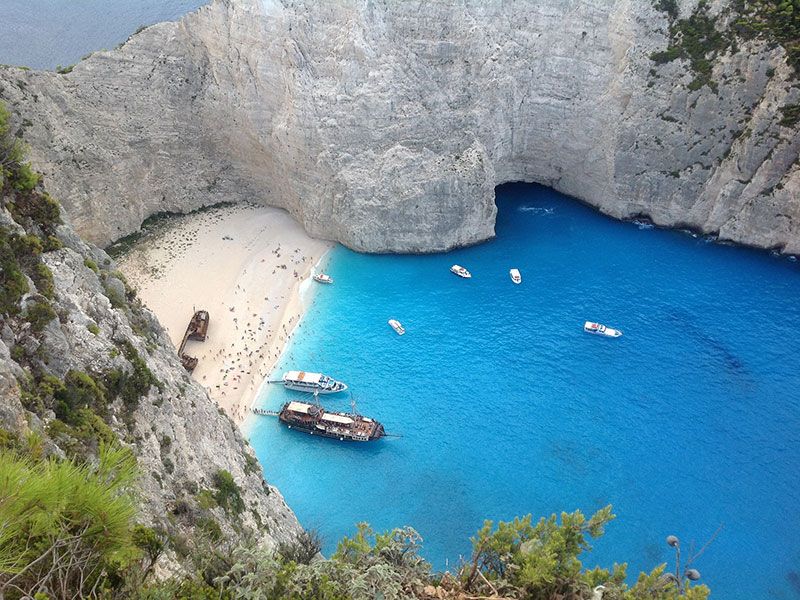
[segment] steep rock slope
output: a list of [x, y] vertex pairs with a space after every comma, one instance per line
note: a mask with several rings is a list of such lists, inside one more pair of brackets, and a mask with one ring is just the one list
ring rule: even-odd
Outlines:
[[83, 242], [68, 225], [60, 224], [56, 202], [34, 189], [18, 190], [0, 179], [0, 420], [0, 449], [14, 440], [25, 440], [41, 447], [40, 455], [94, 461], [100, 442], [120, 443], [134, 452], [140, 474], [137, 485], [140, 510], [137, 521], [158, 528], [170, 542], [169, 547], [180, 555], [181, 548], [195, 548], [200, 537], [225, 538], [233, 545], [244, 538], [269, 547], [291, 542], [302, 529], [279, 492], [264, 481], [260, 466], [233, 422], [213, 404], [204, 390], [185, 373], [167, 335], [150, 312], [140, 305], [105, 252]]
[[[655, 66], [650, 55], [668, 47], [669, 20], [650, 0], [610, 0], [449, 2], [219, 0], [180, 21], [149, 27], [116, 51], [96, 53], [65, 75], [0, 69], [1, 95], [30, 113], [24, 136], [32, 145], [35, 165], [46, 173], [80, 235], [102, 245], [136, 229], [146, 216], [162, 210], [182, 211], [223, 200], [250, 199], [286, 208], [313, 234], [365, 251], [433, 251], [477, 242], [493, 235], [495, 185], [516, 180], [540, 182], [578, 198], [617, 218], [648, 216], [658, 224], [693, 228], [734, 242], [800, 253], [800, 140], [796, 125], [781, 124], [780, 107], [797, 104], [800, 94], [782, 48], [754, 39], [727, 50], [713, 61], [712, 84], [697, 87], [686, 59]], [[711, 10], [724, 23], [726, 2], [715, 2]], [[680, 10], [689, 15], [697, 4], [687, 0]]]

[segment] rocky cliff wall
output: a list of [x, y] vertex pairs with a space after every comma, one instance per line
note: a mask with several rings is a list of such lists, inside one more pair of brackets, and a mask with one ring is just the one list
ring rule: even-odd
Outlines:
[[[540, 182], [578, 198], [617, 218], [647, 216], [660, 225], [688, 227], [740, 243], [800, 254], [800, 140], [796, 125], [782, 126], [780, 107], [797, 103], [800, 95], [782, 48], [753, 39], [723, 52], [713, 61], [712, 84], [696, 88], [686, 59], [656, 65], [649, 57], [669, 44], [669, 19], [648, 0], [586, 0], [427, 2], [380, 0], [317, 1], [218, 0], [180, 21], [149, 27], [116, 51], [96, 53], [65, 75], [0, 69], [1, 96], [24, 108], [29, 120], [23, 134], [33, 147], [34, 164], [44, 172], [80, 234], [101, 245], [137, 229], [144, 217], [159, 211], [184, 211], [223, 200], [249, 199], [288, 209], [312, 235], [337, 240], [365, 252], [426, 252], [477, 242], [494, 235], [494, 186], [509, 181]], [[715, 2], [711, 11], [724, 21], [725, 2]], [[681, 5], [682, 15], [691, 14], [693, 2]]]
[[[266, 483], [257, 460], [234, 424], [183, 369], [168, 336], [152, 314], [137, 302], [105, 252], [82, 241], [68, 225], [61, 225], [36, 191], [17, 191], [0, 181], [0, 274], [2, 281], [0, 316], [0, 448], [12, 440], [41, 440], [42, 455], [94, 461], [100, 441], [120, 443], [134, 452], [139, 469], [136, 496], [140, 501], [137, 521], [157, 528], [167, 538], [173, 560], [183, 547], [197, 552], [202, 538], [233, 545], [244, 540], [270, 547], [292, 542], [302, 529], [278, 490]], [[238, 501], [236, 506], [218, 502], [220, 473], [230, 474]]]

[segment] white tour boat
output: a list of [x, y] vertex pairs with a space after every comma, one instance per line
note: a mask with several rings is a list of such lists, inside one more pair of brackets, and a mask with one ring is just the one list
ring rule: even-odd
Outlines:
[[586, 321], [584, 325], [584, 330], [588, 333], [610, 337], [619, 337], [623, 335], [622, 331], [617, 329], [611, 328], [599, 323]]
[[314, 280], [320, 283], [327, 284], [331, 284], [333, 283], [333, 279], [328, 275], [324, 273], [318, 273], [313, 276]]
[[463, 278], [471, 278], [471, 273], [465, 268], [459, 265], [455, 264], [451, 266], [450, 271], [455, 274]]
[[400, 322], [394, 319], [388, 319], [388, 323], [392, 328], [398, 335], [403, 335], [406, 331]]
[[289, 371], [284, 374], [282, 379], [285, 387], [292, 390], [315, 393], [326, 394], [341, 392], [347, 389], [347, 385], [328, 376], [318, 373], [314, 373], [302, 371]]
[[521, 275], [519, 270], [515, 268], [511, 268], [509, 272], [510, 276], [512, 280], [515, 284], [520, 284], [522, 280]]

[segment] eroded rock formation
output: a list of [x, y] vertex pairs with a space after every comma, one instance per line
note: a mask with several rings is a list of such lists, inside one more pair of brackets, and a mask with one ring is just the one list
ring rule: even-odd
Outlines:
[[1, 69], [2, 96], [23, 107], [30, 120], [23, 133], [32, 146], [34, 164], [43, 171], [80, 234], [102, 245], [137, 229], [144, 218], [158, 211], [185, 211], [216, 202], [246, 199], [287, 208], [312, 235], [337, 240], [359, 250], [426, 252], [477, 242], [494, 235], [494, 186], [507, 181], [538, 181], [582, 200], [617, 218], [646, 216], [661, 225], [689, 227], [740, 243], [800, 254], [800, 140], [796, 126], [781, 126], [779, 109], [800, 99], [782, 48], [751, 40], [714, 61], [714, 85], [692, 90], [686, 60], [655, 66], [649, 56], [667, 46], [667, 18], [647, 0], [581, 0], [446, 2], [217, 0], [179, 22], [149, 27], [116, 51], [96, 53], [65, 75]]

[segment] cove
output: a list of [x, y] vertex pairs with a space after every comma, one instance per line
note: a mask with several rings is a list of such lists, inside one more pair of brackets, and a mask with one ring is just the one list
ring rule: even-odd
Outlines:
[[[410, 524], [424, 536], [424, 556], [442, 570], [470, 552], [469, 538], [485, 520], [580, 509], [589, 514], [610, 502], [618, 516], [584, 561], [586, 565], [628, 561], [630, 577], [673, 558], [663, 539], [673, 533], [697, 550], [722, 526], [715, 540], [694, 564], [717, 599], [795, 598], [800, 563], [800, 528], [797, 468], [800, 463], [800, 338], [800, 270], [795, 263], [760, 252], [716, 244], [681, 233], [615, 221], [547, 188], [517, 183], [497, 189], [497, 237], [487, 243], [445, 254], [420, 256], [362, 255], [337, 246], [324, 266], [336, 284], [308, 289], [310, 306], [273, 376], [291, 368], [318, 370], [346, 381], [362, 413], [382, 421], [388, 431], [403, 436], [360, 445], [315, 438], [283, 428], [275, 418], [252, 416], [247, 431], [269, 481], [281, 490], [305, 527], [318, 528], [327, 540], [326, 553], [361, 520], [380, 530]], [[265, 384], [256, 405], [274, 410], [296, 393]], [[605, 339], [582, 332], [583, 320], [597, 320], [625, 331], [622, 339]], [[349, 396], [322, 398], [331, 410], [348, 410]], [[474, 278], [463, 281], [447, 271], [454, 262], [469, 268]], [[408, 333], [400, 338], [386, 325], [389, 318], [400, 319]], [[510, 267], [520, 268], [524, 282], [515, 287], [507, 274]]]

